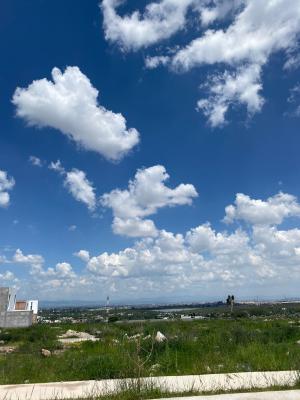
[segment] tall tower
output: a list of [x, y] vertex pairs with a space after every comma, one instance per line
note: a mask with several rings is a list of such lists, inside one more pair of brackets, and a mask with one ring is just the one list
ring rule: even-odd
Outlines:
[[109, 310], [109, 306], [110, 298], [111, 297], [107, 296], [106, 301], [106, 312], [107, 314]]

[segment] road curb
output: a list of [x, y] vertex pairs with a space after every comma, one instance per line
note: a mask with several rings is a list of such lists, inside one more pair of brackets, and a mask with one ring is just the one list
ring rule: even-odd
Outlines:
[[[268, 388], [274, 386], [278, 387], [293, 386], [297, 383], [300, 374], [296, 371], [273, 371], [271, 372], [253, 372], [222, 374], [193, 375], [185, 376], [170, 376], [142, 378], [139, 384], [146, 388], [159, 388], [163, 391], [174, 393], [181, 393], [194, 391], [199, 392], [230, 391]], [[33, 384], [7, 385], [0, 385], [0, 400], [52, 400], [84, 398], [91, 398], [108, 394], [115, 394], [119, 392], [137, 387], [138, 379], [109, 379], [111, 380], [64, 382], [43, 383]]]

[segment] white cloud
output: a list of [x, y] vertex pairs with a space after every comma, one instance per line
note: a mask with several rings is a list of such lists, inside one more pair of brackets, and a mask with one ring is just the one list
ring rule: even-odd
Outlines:
[[197, 9], [200, 14], [200, 19], [203, 26], [207, 26], [210, 25], [218, 20], [222, 20], [229, 15], [235, 13], [241, 6], [245, 4], [245, 0], [229, 0], [231, 1], [223, 0], [214, 0], [210, 2], [208, 1], [199, 1], [195, 8]]
[[130, 181], [128, 189], [124, 190], [117, 189], [105, 194], [101, 198], [102, 205], [112, 209], [114, 218], [113, 225], [114, 233], [126, 235], [133, 237], [146, 236], [154, 236], [158, 233], [152, 220], [143, 218], [157, 213], [159, 208], [181, 205], [191, 205], [194, 198], [198, 196], [197, 192], [193, 185], [189, 184], [181, 184], [173, 189], [166, 186], [165, 182], [169, 177], [164, 167], [160, 165], [138, 170], [135, 176], [134, 180]]
[[[79, 170], [75, 168], [70, 171], [66, 171], [59, 160], [56, 162], [51, 162], [48, 168], [57, 172], [62, 176], [64, 176], [64, 185], [76, 200], [83, 203], [87, 206], [90, 211], [94, 211], [96, 207], [96, 197], [95, 190], [92, 183], [88, 180], [84, 171]], [[76, 230], [76, 228], [71, 230]]]
[[121, 18], [116, 12], [116, 8], [124, 2], [117, 0], [103, 0], [101, 6], [103, 12], [105, 37], [108, 41], [116, 42], [123, 50], [135, 50], [152, 45], [162, 40], [170, 37], [179, 30], [184, 28], [186, 20], [186, 14], [189, 6], [195, 2], [195, 0], [162, 0], [158, 2], [153, 2], [147, 5], [143, 14], [138, 11], [136, 11], [130, 15], [126, 15]]
[[90, 257], [89, 252], [86, 250], [81, 250], [75, 253], [74, 254], [74, 255], [82, 260], [82, 261], [87, 262], [89, 261]]
[[[300, 55], [296, 53], [297, 54], [293, 54], [293, 51], [290, 55], [288, 52], [288, 58], [284, 65], [284, 69], [287, 70], [292, 70], [297, 69], [300, 65]], [[299, 51], [299, 49], [296, 50]]]
[[65, 282], [67, 280], [71, 280], [76, 278], [76, 275], [72, 268], [71, 264], [70, 264], [66, 262], [60, 262], [62, 263], [57, 263], [54, 268], [48, 268], [46, 269], [42, 266], [38, 268], [34, 265], [32, 265], [32, 268], [30, 272], [33, 277], [38, 281], [42, 281], [44, 278], [48, 278], [58, 280], [62, 280], [60, 281]]
[[[170, 49], [159, 47], [159, 54], [146, 55], [145, 60], [146, 67], [152, 69], [160, 65], [165, 65], [178, 72], [187, 72], [196, 67], [209, 66], [213, 69], [205, 86], [208, 90], [208, 98], [200, 99], [197, 108], [204, 113], [212, 127], [222, 126], [226, 120], [226, 114], [231, 107], [238, 105], [246, 106], [249, 117], [261, 110], [264, 102], [261, 92], [262, 88], [263, 70], [274, 53], [284, 52], [286, 59], [283, 68], [287, 70], [299, 66], [300, 9], [297, 1], [293, 0], [186, 0], [162, 0], [156, 3], [150, 3], [143, 14], [137, 11], [122, 17], [116, 13], [116, 9], [122, 2], [115, 0], [104, 0], [102, 6], [104, 14], [106, 39], [117, 43], [125, 50], [134, 50], [157, 43], [183, 29], [199, 35], [189, 43], [180, 47], [173, 44], [174, 54], [170, 54]], [[198, 31], [195, 25], [195, 13], [198, 19]], [[220, 19], [222, 23], [221, 28], [219, 23]]]
[[[122, 263], [128, 260], [127, 258], [122, 256], [122, 254], [116, 254], [112, 253], [110, 255], [106, 252], [96, 257], [92, 257], [89, 261], [87, 265], [87, 269], [91, 272], [100, 275], [116, 277], [121, 276], [128, 276], [127, 264], [123, 268]], [[126, 253], [126, 250], [123, 252]]]
[[293, 216], [300, 217], [300, 205], [295, 197], [292, 195], [280, 192], [276, 196], [270, 197], [265, 201], [258, 199], [252, 199], [248, 196], [241, 193], [237, 194], [234, 205], [230, 205], [225, 208], [226, 216], [225, 214], [224, 222], [231, 223], [237, 220], [242, 220], [254, 225], [278, 225], [282, 223], [285, 218]]
[[[187, 237], [160, 230], [158, 237], [154, 239], [147, 238], [137, 242], [133, 248], [127, 248], [117, 253], [103, 253], [96, 257], [92, 257], [87, 265], [87, 270], [96, 275], [114, 278], [139, 279], [147, 279], [155, 285], [162, 285], [166, 291], [172, 285], [173, 289], [191, 286], [196, 283], [211, 281], [220, 281], [227, 282], [235, 279], [241, 275], [241, 271], [249, 265], [249, 255], [248, 238], [243, 232], [237, 232], [231, 235], [213, 234], [217, 244], [205, 255], [202, 250], [191, 247], [190, 242], [190, 233], [187, 233]], [[194, 230], [193, 235], [201, 228], [199, 227]]]
[[241, 248], [239, 249], [245, 248], [248, 242], [248, 238], [243, 231], [237, 231], [233, 234], [228, 234], [223, 232], [217, 233], [211, 228], [210, 224], [206, 223], [188, 231], [186, 236], [186, 240], [192, 250], [202, 253], [209, 252], [218, 253], [224, 251], [225, 248], [227, 253], [232, 248], [236, 249]]
[[158, 67], [160, 65], [164, 66], [167, 65], [170, 59], [170, 57], [168, 56], [156, 56], [152, 57], [146, 57], [145, 62], [145, 64], [146, 68], [150, 69], [154, 69]]
[[262, 85], [260, 80], [261, 72], [260, 66], [256, 65], [249, 65], [251, 66], [244, 67], [232, 73], [226, 72], [221, 75], [215, 75], [203, 86], [209, 89], [209, 98], [197, 101], [198, 109], [203, 111], [209, 122], [212, 127], [222, 126], [226, 121], [225, 116], [230, 106], [236, 104], [242, 104], [246, 105], [248, 114], [250, 116], [259, 111], [260, 111], [264, 103], [264, 99], [261, 97], [260, 93], [262, 89]]
[[14, 274], [12, 273], [14, 272], [8, 271], [3, 272], [5, 273], [0, 273], [0, 281], [14, 281], [16, 279]]
[[178, 52], [173, 59], [173, 67], [181, 69], [188, 70], [196, 66], [206, 64], [225, 63], [231, 65], [236, 65], [240, 63], [247, 63], [257, 65], [262, 65], [266, 63], [269, 57], [273, 52], [281, 50], [287, 50], [295, 45], [299, 31], [300, 11], [297, 2], [290, 0], [267, 0], [263, 2], [259, 0], [250, 0], [245, 1], [246, 5], [240, 12], [226, 30], [209, 30], [201, 37], [194, 40], [187, 46]]
[[17, 116], [25, 119], [29, 125], [40, 127], [52, 127], [62, 132], [82, 147], [99, 153], [109, 160], [119, 160], [131, 150], [139, 141], [139, 133], [135, 128], [127, 129], [125, 119], [122, 114], [117, 114], [106, 109], [97, 103], [98, 90], [93, 87], [89, 79], [82, 73], [78, 67], [67, 67], [64, 73], [57, 68], [52, 69], [52, 81], [44, 79], [34, 81], [26, 88], [17, 88], [12, 100], [17, 109]]
[[55, 161], [57, 162], [51, 162], [49, 165], [49, 169], [57, 172], [61, 174], [62, 175], [66, 174], [65, 173], [65, 170], [63, 166], [62, 165], [60, 160]]
[[164, 230], [158, 231], [155, 237], [148, 237], [137, 240], [134, 245], [115, 252], [104, 251], [94, 257], [86, 250], [81, 250], [74, 254], [86, 263], [86, 268], [76, 273], [68, 262], [57, 263], [54, 268], [45, 268], [43, 257], [37, 254], [25, 254], [19, 249], [11, 259], [3, 258], [2, 263], [21, 263], [30, 266], [30, 284], [45, 295], [58, 293], [57, 289], [64, 288], [64, 296], [71, 294], [76, 297], [80, 288], [84, 287], [86, 292], [98, 299], [100, 288], [102, 293], [109, 293], [112, 287], [116, 293], [128, 298], [133, 294], [137, 297], [169, 295], [177, 296], [188, 293], [197, 296], [214, 292], [221, 296], [229, 290], [242, 293], [249, 289], [250, 297], [259, 288], [278, 287], [280, 296], [283, 285], [288, 288], [292, 281], [298, 289], [300, 278], [299, 264], [300, 260], [300, 229], [280, 229], [275, 226], [290, 216], [300, 217], [297, 199], [293, 195], [280, 193], [265, 200], [254, 200], [245, 195], [237, 195], [233, 213], [229, 212], [230, 220], [242, 219], [250, 225], [245, 229], [238, 228], [232, 231], [217, 231], [208, 223], [196, 226], [183, 234], [175, 234]]
[[9, 206], [10, 200], [10, 196], [8, 192], [12, 190], [15, 184], [15, 180], [11, 177], [8, 177], [7, 172], [2, 170], [0, 170], [0, 207], [4, 208]]
[[118, 287], [122, 286], [120, 280], [126, 280], [126, 287], [135, 287], [135, 291], [143, 295], [146, 286], [152, 284], [146, 289], [152, 292], [161, 290], [175, 292], [185, 288], [191, 290], [194, 286], [211, 287], [216, 284], [219, 288], [241, 287], [245, 285], [255, 287], [265, 284], [270, 285], [270, 280], [278, 284], [287, 276], [287, 272], [296, 279], [300, 279], [299, 267], [300, 257], [300, 229], [279, 230], [273, 225], [281, 223], [283, 219], [292, 216], [300, 216], [300, 207], [295, 197], [289, 194], [280, 193], [265, 200], [252, 200], [249, 196], [237, 195], [234, 213], [229, 212], [230, 222], [234, 219], [242, 219], [248, 222], [252, 228], [246, 231], [239, 229], [232, 232], [217, 232], [207, 223], [193, 228], [184, 235], [159, 230], [155, 238], [145, 238], [136, 242], [133, 246], [115, 253], [104, 252], [97, 256], [88, 258], [87, 268], [93, 275], [108, 279], [117, 279]]
[[33, 166], [42, 167], [43, 163], [41, 159], [35, 156], [30, 156], [29, 159], [29, 161]]
[[279, 230], [275, 227], [265, 226], [255, 226], [253, 229], [253, 239], [258, 260], [261, 266], [256, 268], [257, 274], [262, 277], [275, 276], [279, 281], [284, 279], [288, 273], [289, 278], [295, 279], [299, 279], [300, 245], [300, 230], [296, 228], [288, 230]]
[[1, 255], [0, 253], [0, 264], [3, 264], [8, 262], [7, 257], [5, 255]]
[[42, 255], [36, 254], [24, 254], [21, 249], [17, 249], [11, 260], [12, 261], [6, 260], [6, 262], [18, 264], [23, 264], [27, 265], [31, 267], [31, 274], [38, 277], [55, 276], [64, 278], [74, 276], [72, 268], [70, 264], [65, 262], [57, 263], [55, 268], [49, 268], [45, 270], [44, 267], [45, 261]]
[[[268, 61], [272, 53], [284, 50], [289, 54], [289, 50], [295, 47], [300, 30], [300, 10], [296, 1], [290, 0], [268, 0], [264, 1], [256, 0], [248, 0], [229, 27], [224, 30], [207, 30], [203, 36], [194, 40], [187, 46], [179, 51], [174, 57], [172, 62], [173, 68], [187, 71], [194, 67], [206, 64], [213, 65], [223, 63], [235, 68], [234, 72], [225, 71], [223, 78], [216, 75], [210, 88], [210, 97], [206, 100], [200, 100], [198, 107], [203, 110], [213, 127], [222, 125], [225, 120], [225, 115], [230, 105], [236, 103], [245, 104], [250, 115], [261, 110], [264, 101], [259, 94], [262, 88], [261, 79], [261, 69]], [[209, 8], [204, 16], [214, 18], [216, 13], [210, 14], [213, 10]], [[229, 3], [231, 2], [223, 2], [223, 6]]]
[[294, 108], [293, 112], [292, 110], [292, 115], [299, 117], [300, 115], [300, 85], [298, 82], [294, 87], [290, 89], [290, 93], [288, 99], [287, 98], [288, 103], [292, 104], [292, 105]]
[[112, 226], [114, 234], [124, 235], [130, 237], [155, 237], [157, 234], [157, 230], [153, 221], [149, 219], [142, 219], [137, 217], [133, 218], [124, 219], [116, 217], [114, 218]]
[[64, 262], [56, 264], [55, 271], [55, 273], [58, 277], [63, 278], [68, 278], [66, 279], [75, 278], [75, 276], [76, 276], [70, 264], [66, 262]]
[[13, 257], [12, 261], [15, 263], [25, 264], [33, 266], [40, 267], [44, 264], [44, 258], [40, 255], [36, 254], [32, 254], [24, 255], [21, 249], [17, 249]]
[[68, 229], [70, 232], [74, 232], [77, 228], [77, 226], [76, 225], [72, 225], [68, 227]]
[[86, 178], [86, 174], [84, 172], [77, 169], [73, 169], [72, 171], [66, 173], [66, 175], [64, 183], [65, 185], [76, 200], [85, 204], [86, 204], [90, 211], [94, 210], [96, 206], [96, 197], [94, 189], [91, 182]]
[[300, 278], [298, 267], [300, 259], [300, 233], [298, 229], [283, 231], [279, 231], [274, 227], [255, 227], [253, 233], [238, 230], [232, 233], [224, 232], [216, 232], [208, 225], [201, 225], [182, 235], [175, 235], [169, 232], [160, 231], [156, 239], [149, 238], [138, 241], [133, 247], [124, 249], [117, 253], [110, 253], [105, 252], [95, 257], [91, 257], [87, 264], [87, 270], [96, 276], [117, 282], [119, 287], [123, 286], [121, 282], [125, 280], [123, 288], [128, 288], [136, 282], [135, 288], [141, 296], [145, 295], [145, 290], [150, 292], [178, 293], [183, 289], [197, 293], [200, 287], [209, 291], [213, 287], [218, 287], [219, 292], [232, 287], [236, 290], [246, 285], [253, 288], [265, 284], [269, 286], [271, 278], [274, 283], [281, 284], [288, 271], [296, 279]]

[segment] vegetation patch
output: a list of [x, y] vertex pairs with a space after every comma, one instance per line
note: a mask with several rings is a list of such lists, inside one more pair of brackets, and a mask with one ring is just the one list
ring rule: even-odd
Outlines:
[[[239, 319], [237, 320], [197, 320], [190, 322], [185, 321], [125, 323], [120, 324], [110, 323], [85, 323], [81, 324], [39, 325], [24, 329], [8, 329], [2, 330], [0, 338], [4, 342], [3, 346], [14, 346], [14, 352], [0, 354], [0, 384], [28, 383], [136, 377], [142, 376], [190, 375], [217, 373], [288, 370], [298, 370], [300, 357], [300, 327], [297, 320], [277, 320], [267, 321], [259, 320]], [[85, 341], [65, 348], [57, 339], [69, 329], [78, 332], [86, 332], [96, 337], [98, 341]], [[159, 331], [167, 338], [162, 342], [155, 339]], [[42, 349], [50, 351], [51, 355], [46, 357], [42, 353]]]

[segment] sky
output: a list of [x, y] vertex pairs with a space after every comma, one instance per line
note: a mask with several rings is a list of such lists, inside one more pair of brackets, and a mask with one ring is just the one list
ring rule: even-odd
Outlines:
[[299, 76], [300, 0], [96, 0], [32, 1], [2, 0], [0, 7], [1, 52], [0, 73], [0, 286], [16, 286], [21, 297], [49, 300], [79, 300], [104, 302], [108, 294], [114, 303], [203, 301], [224, 300], [230, 292], [240, 299], [299, 297], [300, 277], [300, 162], [299, 151], [300, 83]]

